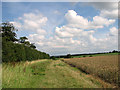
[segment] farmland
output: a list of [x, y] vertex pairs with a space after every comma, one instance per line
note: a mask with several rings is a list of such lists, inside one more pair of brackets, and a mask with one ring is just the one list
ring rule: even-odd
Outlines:
[[120, 53], [101, 53], [99, 54], [94, 54], [82, 55], [76, 56], [72, 56], [72, 58], [76, 58], [87, 57], [91, 57], [100, 56], [113, 55], [118, 55]]
[[102, 79], [107, 82], [112, 83], [117, 85], [118, 83], [118, 55], [103, 55], [103, 56], [87, 57], [82, 58], [81, 56], [81, 58], [77, 58], [65, 59], [63, 61], [70, 65], [74, 67], [76, 67], [87, 74], [92, 74], [90, 75], [96, 76]]
[[26, 62], [12, 63], [3, 63], [2, 70], [2, 87], [5, 88], [112, 88], [115, 86], [110, 84], [109, 84], [98, 78], [97, 79], [93, 77], [90, 75], [84, 73], [80, 71], [80, 70], [65, 63], [60, 60], [52, 60], [48, 59], [44, 60], [44, 59], [42, 60], [34, 61], [30, 62]]
[[[118, 87], [117, 84], [119, 85], [118, 78], [118, 54], [120, 51], [117, 51], [113, 50], [112, 52], [90, 53], [77, 54], [71, 55], [71, 54], [55, 56], [51, 56], [48, 54], [42, 51], [37, 50], [37, 49], [34, 42], [29, 42], [27, 37], [25, 36], [24, 36], [17, 38], [17, 34], [15, 32], [17, 31], [12, 23], [11, 23], [6, 22], [1, 24], [2, 30], [2, 49], [3, 47], [2, 54], [2, 62], [3, 60], [2, 67], [2, 88], [114, 88]], [[53, 53], [59, 53], [57, 51]], [[63, 50], [62, 53], [64, 52]]]

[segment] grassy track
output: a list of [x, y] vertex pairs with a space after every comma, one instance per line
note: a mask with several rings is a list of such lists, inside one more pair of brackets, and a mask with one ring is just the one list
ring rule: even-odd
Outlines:
[[108, 87], [112, 87], [112, 86], [103, 82], [88, 75], [84, 74], [81, 72], [76, 68], [74, 68], [70, 66], [59, 60], [53, 62], [49, 65], [51, 66], [46, 67], [49, 69], [46, 72], [46, 79], [48, 80], [45, 80], [46, 85], [43, 87], [54, 88], [97, 88]]
[[5, 88], [94, 88], [109, 87], [113, 87], [113, 86], [102, 81], [98, 79], [96, 79], [79, 71], [79, 70], [70, 66], [59, 60], [55, 61], [49, 60], [44, 60], [46, 61], [41, 61], [27, 64], [25, 63], [21, 63], [14, 66], [3, 64], [3, 78], [2, 87]]

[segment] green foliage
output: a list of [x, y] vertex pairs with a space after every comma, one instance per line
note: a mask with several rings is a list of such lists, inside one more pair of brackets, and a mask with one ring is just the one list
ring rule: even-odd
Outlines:
[[[2, 49], [2, 60], [3, 62], [8, 62], [8, 61], [16, 61], [16, 53], [14, 52], [14, 44], [12, 42], [5, 42], [3, 40], [2, 47], [3, 49]], [[3, 39], [4, 40], [4, 39]]]
[[15, 43], [14, 48], [16, 55], [15, 53], [16, 57], [16, 60], [19, 61], [25, 61], [26, 59], [25, 46], [21, 44], [16, 44]]
[[89, 57], [93, 57], [91, 54]]
[[29, 41], [25, 41], [24, 44], [29, 47], [30, 47], [30, 42]]
[[53, 59], [51, 60], [55, 60], [57, 59], [53, 56], [49, 58]]
[[40, 59], [49, 59], [50, 56], [47, 54], [43, 52], [41, 52], [35, 49], [33, 49], [24, 45], [25, 44], [16, 44], [12, 42], [4, 42], [3, 40], [3, 45], [2, 58], [3, 62], [9, 62], [16, 61], [14, 62], [19, 61], [26, 61], [26, 60], [30, 61]]
[[67, 58], [71, 58], [71, 54], [67, 54]]
[[30, 47], [34, 49], [37, 47], [33, 44], [35, 43], [32, 43], [31, 45], [30, 43]]
[[13, 25], [13, 24], [6, 22], [8, 23], [2, 23], [2, 27], [0, 31], [2, 33], [2, 37], [5, 37], [6, 41], [14, 41], [12, 42], [17, 41], [16, 36], [15, 30], [16, 32], [17, 30]]
[[29, 41], [24, 41], [28, 39], [25, 37], [20, 37], [19, 42], [17, 43], [14, 42], [19, 40], [16, 39], [16, 32], [15, 34], [16, 29], [14, 28], [13, 24], [9, 23], [3, 23], [1, 27], [2, 27], [0, 31], [1, 31], [2, 35], [2, 61], [5, 62], [16, 62], [29, 60], [28, 61], [39, 59], [48, 59], [50, 58], [49, 54], [47, 54], [43, 52], [41, 52], [35, 49], [36, 47], [33, 42], [31, 45]]
[[85, 55], [82, 57], [87, 57]]
[[19, 41], [21, 42], [19, 43], [24, 43], [26, 39], [27, 40], [29, 38], [26, 37], [20, 37]]

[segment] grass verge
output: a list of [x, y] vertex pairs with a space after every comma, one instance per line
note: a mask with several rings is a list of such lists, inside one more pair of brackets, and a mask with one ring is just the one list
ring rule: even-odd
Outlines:
[[47, 66], [51, 63], [51, 60], [46, 60], [48, 61], [44, 60], [46, 61], [40, 61], [36, 63], [29, 63], [29, 64], [24, 62], [18, 63], [14, 65], [15, 64], [8, 63], [10, 64], [6, 63], [8, 64], [3, 63], [2, 74], [2, 88], [34, 88], [39, 87], [38, 84], [38, 83], [42, 82], [43, 79], [45, 75], [45, 71]]

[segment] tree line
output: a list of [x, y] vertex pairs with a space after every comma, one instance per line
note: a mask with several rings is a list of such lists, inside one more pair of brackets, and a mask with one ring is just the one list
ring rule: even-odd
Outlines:
[[120, 51], [114, 50], [113, 51], [107, 52], [95, 53], [88, 53], [84, 54], [86, 53], [82, 54], [69, 54], [65, 55], [53, 56], [49, 57], [54, 60], [58, 58], [71, 58], [75, 56], [81, 56], [86, 57], [88, 54], [90, 58], [91, 57], [93, 56], [91, 55], [95, 55], [104, 54], [115, 53], [120, 54]]
[[12, 23], [6, 22], [1, 24], [0, 33], [0, 38], [2, 38], [2, 61], [5, 62], [12, 62], [27, 61], [25, 60], [30, 61], [40, 59], [48, 59], [50, 58], [49, 54], [47, 54], [44, 52], [39, 51], [37, 50], [35, 45], [34, 43], [30, 43], [27, 39], [29, 38], [25, 37], [21, 37], [18, 39], [16, 38], [17, 36], [16, 32], [18, 31], [14, 26]]

